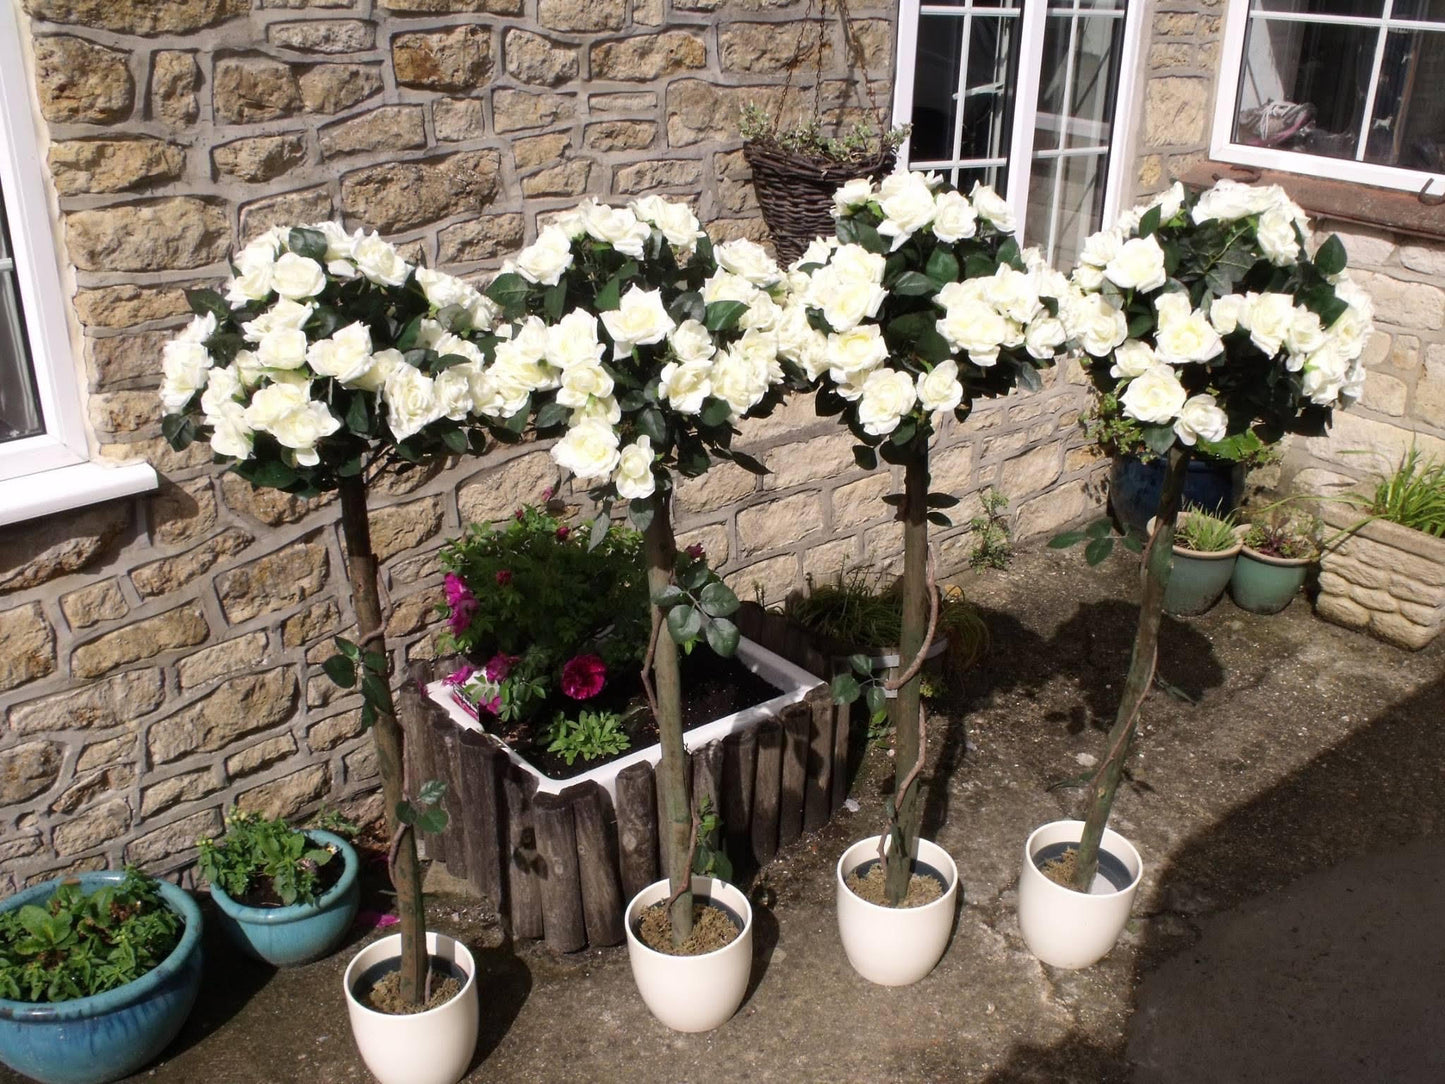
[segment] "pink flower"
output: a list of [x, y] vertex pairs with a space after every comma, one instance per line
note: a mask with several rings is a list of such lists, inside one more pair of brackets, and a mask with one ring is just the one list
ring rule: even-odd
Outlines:
[[451, 611], [448, 620], [449, 628], [453, 635], [460, 635], [470, 624], [478, 605], [477, 601], [462, 578], [453, 573], [447, 573], [445, 579], [445, 594], [446, 602]]
[[706, 555], [704, 546], [700, 543], [693, 543], [685, 548], [685, 554], [690, 558], [696, 560], [704, 559]]
[[519, 522], [525, 519], [525, 511], [521, 508], [514, 509], [514, 518]]
[[465, 684], [475, 671], [475, 667], [465, 664], [456, 671], [444, 678], [444, 683], [455, 686], [460, 686]]
[[555, 492], [554, 487], [548, 486], [542, 492], [541, 499], [544, 504], [553, 498]]
[[558, 541], [566, 541], [572, 530], [566, 525], [561, 525], [556, 530], [555, 534]]
[[497, 572], [495, 576], [497, 586], [505, 586], [512, 581], [513, 575], [511, 571], [506, 569], [502, 569]]
[[509, 674], [512, 667], [520, 660], [520, 656], [513, 656], [503, 653], [498, 653], [485, 664], [484, 671], [488, 679], [494, 682], [503, 682]]
[[573, 699], [582, 700], [588, 699], [598, 694], [604, 686], [606, 673], [605, 662], [595, 654], [575, 656], [564, 665], [561, 677], [561, 687], [565, 695]]

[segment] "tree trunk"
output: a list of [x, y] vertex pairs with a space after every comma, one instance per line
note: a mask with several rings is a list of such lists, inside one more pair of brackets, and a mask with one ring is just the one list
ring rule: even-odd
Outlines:
[[[919, 672], [900, 689], [892, 703], [895, 732], [895, 778], [896, 826], [904, 846], [894, 845], [887, 855], [885, 891], [888, 904], [898, 906], [906, 895], [917, 850], [923, 810], [921, 775], [917, 775], [905, 794], [901, 790], [920, 755], [919, 711], [922, 678]], [[927, 575], [927, 496], [929, 481], [927, 450], [923, 450], [905, 464], [904, 525], [904, 564], [901, 630], [899, 648], [900, 667], [907, 668], [922, 649], [927, 628], [929, 605]]]
[[[371, 549], [365, 482], [359, 476], [341, 480], [341, 518], [347, 558], [347, 567], [357, 625], [357, 641], [363, 652], [387, 653], [383, 635], [377, 577], [378, 563]], [[400, 994], [409, 1003], [420, 1004], [427, 971], [425, 944], [424, 906], [420, 868], [413, 832], [407, 831], [395, 861], [395, 884], [401, 939]], [[393, 713], [377, 711], [372, 733], [383, 790], [388, 831], [394, 835], [398, 829], [397, 806], [404, 800], [403, 733]]]
[[[681, 944], [692, 931], [692, 897], [690, 881], [692, 815], [688, 789], [688, 775], [683, 736], [678, 648], [664, 624], [658, 632], [653, 661], [653, 678], [661, 755], [655, 778], [665, 822], [660, 828], [664, 844], [665, 867], [674, 899], [670, 913], [674, 944]], [[645, 534], [649, 592], [655, 595], [671, 583], [676, 554], [668, 499], [661, 496]], [[660, 620], [657, 606], [652, 605], [653, 619]]]
[[1108, 754], [1091, 784], [1092, 802], [1080, 842], [1072, 888], [1081, 892], [1090, 892], [1097, 871], [1099, 847], [1136, 730], [1140, 709], [1153, 681], [1163, 609], [1163, 599], [1171, 573], [1173, 539], [1190, 452], [1175, 445], [1169, 452], [1167, 470], [1156, 515], [1155, 526], [1141, 570], [1141, 594], [1139, 620], [1128, 673], [1116, 720], [1108, 736]]

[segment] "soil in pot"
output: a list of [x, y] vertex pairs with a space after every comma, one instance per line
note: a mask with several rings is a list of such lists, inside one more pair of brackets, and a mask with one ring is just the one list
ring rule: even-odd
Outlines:
[[[487, 730], [501, 738], [545, 776], [561, 780], [601, 766], [658, 742], [656, 722], [646, 708], [638, 671], [630, 670], [611, 675], [599, 695], [583, 702], [568, 699], [559, 692], [529, 719], [503, 722], [484, 712], [479, 719]], [[681, 658], [683, 724], [684, 732], [776, 697], [779, 690], [734, 658], [723, 658], [708, 650], [699, 650]], [[624, 725], [632, 744], [625, 751], [588, 760], [576, 759], [569, 765], [562, 755], [547, 751], [547, 740], [541, 736], [557, 709], [574, 715], [580, 706], [593, 711], [614, 711], [624, 714]]]
[[[1032, 857], [1036, 866], [1047, 878], [1069, 889], [1074, 876], [1078, 851], [1078, 843], [1057, 842], [1040, 848]], [[1133, 878], [1124, 863], [1111, 853], [1101, 848], [1098, 854], [1098, 869], [1090, 894], [1106, 894], [1127, 889]]]
[[[288, 905], [275, 890], [270, 875], [257, 874], [253, 878], [247, 893], [234, 901], [243, 906], [257, 908], [278, 908]], [[340, 853], [334, 853], [331, 859], [317, 868], [317, 878], [314, 890], [314, 898], [319, 901], [343, 876], [345, 869], [345, 860]]]
[[648, 947], [662, 954], [680, 956], [698, 956], [718, 950], [733, 942], [740, 934], [744, 924], [742, 918], [724, 905], [695, 896], [693, 911], [694, 924], [692, 934], [679, 946], [674, 945], [667, 904], [665, 900], [645, 908], [639, 916], [636, 933], [639, 940]]
[[428, 958], [431, 977], [431, 992], [422, 1005], [407, 1004], [400, 995], [400, 958], [394, 957], [382, 960], [366, 970], [357, 979], [353, 993], [359, 1003], [375, 1011], [392, 1015], [407, 1015], [435, 1009], [449, 1002], [459, 994], [466, 982], [466, 973], [451, 960], [431, 954]]
[[[940, 898], [947, 889], [947, 881], [942, 873], [925, 863], [915, 860], [907, 893], [898, 907], [903, 908], [920, 907]], [[886, 868], [875, 858], [860, 865], [844, 879], [847, 887], [865, 901], [884, 907], [891, 906], [886, 899]]]

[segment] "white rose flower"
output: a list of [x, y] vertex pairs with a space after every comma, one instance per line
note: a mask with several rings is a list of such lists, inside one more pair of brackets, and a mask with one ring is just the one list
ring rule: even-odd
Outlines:
[[851, 380], [859, 380], [884, 362], [888, 356], [888, 348], [880, 328], [870, 323], [827, 336], [827, 352], [830, 362], [830, 374], [835, 382], [842, 383]]
[[478, 291], [467, 283], [456, 277], [444, 272], [420, 266], [416, 272], [416, 279], [431, 306], [435, 309], [440, 310], [449, 306], [455, 306], [469, 310], [474, 306]]
[[1175, 290], [1158, 295], [1154, 300], [1158, 326], [1162, 328], [1171, 324], [1188, 320], [1194, 311], [1186, 292]]
[[1045, 360], [1055, 357], [1067, 338], [1067, 332], [1061, 319], [1045, 315], [1030, 322], [1026, 328], [1025, 341], [1027, 352], [1036, 359]]
[[693, 415], [700, 413], [706, 398], [712, 394], [710, 376], [712, 364], [708, 358], [688, 361], [673, 361], [665, 365], [660, 372], [659, 395], [665, 399], [674, 410], [682, 414]]
[[643, 434], [633, 443], [621, 449], [616, 475], [614, 481], [618, 495], [624, 499], [634, 500], [647, 498], [655, 492], [656, 484], [652, 469], [654, 455], [649, 437]]
[[388, 375], [383, 385], [382, 396], [388, 411], [387, 424], [396, 440], [400, 441], [411, 437], [441, 417], [444, 406], [437, 394], [435, 380], [410, 364], [403, 362]]
[[239, 375], [233, 366], [216, 366], [210, 369], [203, 394], [200, 401], [201, 409], [206, 416], [219, 415], [228, 409], [228, 404], [234, 404], [243, 397], [244, 391]]
[[542, 230], [533, 244], [523, 249], [516, 258], [515, 267], [518, 274], [528, 281], [549, 286], [556, 285], [573, 263], [572, 241], [563, 230], [555, 226], [549, 226]]
[[923, 175], [902, 168], [880, 182], [878, 193], [878, 202], [884, 217], [878, 228], [879, 234], [892, 239], [891, 249], [897, 250], [916, 232], [925, 228], [932, 222], [936, 212], [935, 198], [928, 182]]
[[1223, 439], [1227, 433], [1228, 418], [1224, 411], [1217, 406], [1214, 396], [1206, 394], [1191, 396], [1183, 405], [1173, 428], [1180, 441], [1192, 447], [1198, 440], [1216, 442]]
[[1155, 335], [1155, 352], [1160, 361], [1175, 365], [1206, 362], [1216, 357], [1223, 351], [1223, 342], [1202, 310], [1194, 310], [1186, 317], [1161, 323]]
[[551, 449], [551, 456], [557, 464], [581, 480], [603, 479], [611, 476], [620, 461], [618, 436], [612, 426], [599, 421], [588, 420], [573, 426]]
[[1160, 223], [1166, 223], [1172, 220], [1180, 213], [1185, 197], [1184, 187], [1181, 182], [1176, 181], [1164, 192], [1151, 201], [1150, 206], [1158, 206], [1160, 210]]
[[840, 245], [832, 255], [828, 265], [828, 274], [840, 281], [874, 284], [881, 284], [886, 270], [886, 259], [880, 254], [872, 253], [858, 244]]
[[791, 267], [796, 268], [812, 264], [824, 264], [828, 262], [832, 253], [840, 246], [835, 236], [827, 238], [814, 238], [809, 244], [803, 253]]
[[1275, 185], [1270, 188], [1258, 188], [1225, 178], [1217, 182], [1214, 187], [1202, 194], [1191, 214], [1192, 219], [1197, 225], [1212, 220], [1232, 221], [1265, 211], [1275, 204], [1282, 193]]
[[1117, 379], [1131, 379], [1142, 375], [1158, 364], [1153, 348], [1143, 341], [1130, 339], [1119, 345], [1114, 352], [1114, 362], [1110, 369], [1110, 375]]
[[327, 244], [325, 258], [328, 264], [338, 261], [351, 261], [355, 243], [362, 233], [359, 229], [349, 235], [340, 223], [333, 221], [326, 221], [312, 224], [308, 228], [320, 233], [325, 237]]
[[661, 341], [676, 325], [664, 308], [660, 290], [644, 290], [634, 284], [621, 298], [618, 310], [602, 313], [601, 319], [614, 344], [614, 358], [626, 357], [635, 346], [654, 344]]
[[953, 350], [967, 350], [970, 361], [981, 367], [989, 367], [996, 364], [999, 348], [1014, 333], [1008, 321], [987, 302], [980, 299], [968, 299], [946, 308], [944, 316], [936, 322], [936, 328]]
[[1293, 317], [1285, 339], [1285, 344], [1290, 353], [1309, 354], [1323, 346], [1328, 337], [1317, 314], [1302, 306], [1295, 308]]
[[283, 298], [298, 300], [314, 296], [324, 289], [327, 281], [325, 271], [317, 261], [287, 251], [274, 263], [272, 274], [272, 286]]
[[1002, 315], [1020, 325], [1026, 324], [1038, 314], [1042, 309], [1032, 274], [1018, 271], [1006, 264], [998, 268], [993, 275], [981, 280], [984, 287], [983, 297]]
[[931, 371], [919, 375], [916, 384], [917, 399], [925, 412], [952, 411], [962, 402], [963, 388], [957, 377], [958, 372], [957, 363], [951, 358], [936, 365]]
[[1247, 305], [1241, 308], [1238, 322], [1249, 330], [1252, 343], [1269, 358], [1279, 353], [1294, 319], [1294, 301], [1290, 294], [1267, 292], [1247, 295]]
[[261, 339], [255, 351], [258, 359], [265, 368], [290, 370], [299, 368], [305, 364], [308, 346], [308, 341], [305, 333], [297, 329], [282, 328], [268, 331]]
[[711, 304], [718, 301], [736, 301], [751, 305], [759, 293], [759, 289], [742, 277], [725, 270], [718, 270], [704, 282], [703, 291], [704, 304]]
[[301, 303], [281, 297], [268, 310], [252, 320], [242, 324], [243, 335], [247, 341], [257, 343], [268, 331], [286, 329], [301, 330], [315, 310], [315, 305], [310, 303]]
[[457, 422], [464, 421], [472, 412], [471, 380], [475, 367], [474, 363], [465, 363], [452, 366], [433, 377], [439, 416]]
[[1079, 258], [1080, 262], [1101, 269], [1105, 267], [1116, 258], [1123, 244], [1123, 237], [1117, 229], [1104, 229], [1093, 234], [1087, 238], [1080, 252]]
[[695, 319], [688, 319], [671, 331], [667, 337], [673, 354], [677, 361], [683, 364], [706, 361], [716, 353], [716, 345], [705, 325]]
[[235, 400], [217, 404], [217, 409], [206, 413], [205, 421], [213, 430], [209, 442], [214, 453], [239, 459], [248, 458], [252, 453], [255, 433], [245, 420], [245, 407]]
[[329, 339], [312, 343], [306, 352], [306, 362], [315, 374], [334, 378], [344, 384], [350, 384], [369, 370], [371, 366], [372, 344], [369, 328], [360, 322], [355, 322], [339, 330]]
[[1116, 309], [1099, 295], [1091, 294], [1074, 299], [1062, 309], [1065, 324], [1070, 334], [1089, 355], [1098, 358], [1106, 358], [1128, 338], [1127, 321], [1122, 311]]
[[1092, 292], [1100, 289], [1104, 280], [1103, 268], [1087, 263], [1080, 262], [1073, 270], [1070, 281], [1081, 291]]
[[1301, 251], [1296, 235], [1294, 222], [1287, 210], [1281, 207], [1274, 207], [1264, 212], [1260, 217], [1256, 233], [1260, 248], [1274, 266], [1283, 267], [1292, 264], [1299, 258]]
[[935, 202], [935, 213], [931, 228], [936, 239], [950, 243], [975, 236], [977, 229], [977, 213], [964, 195], [954, 190], [949, 190], [937, 195]]
[[1001, 233], [1012, 233], [1016, 226], [1015, 217], [1007, 202], [997, 194], [991, 186], [976, 182], [970, 194], [970, 199], [975, 211]]
[[583, 227], [588, 235], [597, 240], [608, 243], [618, 252], [636, 259], [644, 258], [644, 246], [651, 232], [651, 227], [640, 220], [634, 212], [627, 208], [614, 208], [589, 200], [579, 208]]
[[239, 350], [233, 361], [233, 366], [244, 388], [249, 390], [260, 384], [268, 375], [267, 371], [253, 350]]
[[876, 315], [888, 293], [880, 284], [860, 279], [840, 278], [829, 265], [814, 274], [806, 299], [807, 303], [820, 309], [829, 326], [836, 331], [845, 331]]
[[1118, 252], [1108, 263], [1104, 270], [1104, 276], [1121, 289], [1148, 292], [1163, 286], [1167, 280], [1163, 250], [1153, 235], [1146, 238], [1133, 238], [1123, 243]]
[[735, 344], [719, 352], [712, 361], [709, 376], [713, 396], [727, 402], [735, 416], [742, 416], [767, 393], [767, 372], [756, 364], [756, 359], [749, 359]]
[[386, 380], [397, 367], [406, 364], [402, 353], [394, 348], [387, 348], [376, 352], [371, 356], [369, 364], [365, 370], [352, 379], [350, 386], [369, 392], [376, 393], [381, 390]]
[[697, 218], [688, 205], [681, 202], [667, 200], [657, 196], [648, 196], [631, 202], [630, 207], [639, 219], [658, 229], [676, 252], [689, 255], [695, 248], [697, 241], [705, 235]]
[[264, 300], [272, 294], [273, 263], [265, 263], [239, 269], [237, 275], [228, 282], [226, 290], [226, 298], [232, 308], [240, 308], [251, 302]]
[[1176, 419], [1187, 398], [1187, 394], [1170, 365], [1158, 365], [1128, 383], [1119, 400], [1124, 414], [1141, 422], [1152, 424], [1170, 424]]
[[589, 399], [595, 397], [604, 398], [613, 395], [614, 380], [600, 364], [578, 363], [564, 370], [556, 399], [558, 403], [569, 408], [577, 408], [585, 405]]
[[358, 237], [353, 246], [353, 258], [359, 271], [371, 282], [384, 285], [395, 286], [404, 285], [413, 269], [401, 256], [396, 248], [375, 233]]
[[588, 400], [587, 404], [573, 411], [568, 422], [570, 428], [587, 423], [604, 424], [613, 428], [621, 421], [621, 408], [614, 397], [594, 398]]
[[341, 429], [341, 424], [327, 409], [324, 403], [312, 400], [304, 388], [291, 384], [271, 384], [258, 390], [244, 411], [244, 422], [253, 429], [269, 433], [284, 447], [291, 449], [298, 464], [313, 467], [320, 461], [315, 449], [316, 441]]
[[894, 431], [904, 415], [911, 411], [917, 400], [914, 382], [909, 373], [882, 367], [869, 373], [863, 384], [857, 410], [858, 421], [866, 433], [875, 436], [884, 436]]
[[1214, 298], [1210, 301], [1209, 318], [1211, 325], [1223, 336], [1235, 331], [1239, 324], [1241, 312], [1246, 304], [1245, 298], [1237, 293]]
[[217, 326], [217, 320], [215, 314], [210, 311], [202, 315], [196, 315], [176, 337], [178, 340], [196, 343], [203, 343], [214, 334]]
[[[832, 199], [833, 205], [832, 213], [834, 218], [842, 217], [854, 209], [864, 205], [872, 199], [874, 194], [873, 183], [868, 177], [850, 179], [835, 192]], [[821, 262], [806, 260], [802, 262]]]
[[724, 269], [741, 277], [753, 285], [761, 288], [773, 285], [781, 279], [782, 273], [773, 258], [759, 245], [743, 237], [717, 245], [714, 251], [717, 264]]
[[596, 366], [604, 356], [606, 348], [598, 336], [597, 319], [592, 313], [579, 309], [565, 315], [556, 325], [547, 329], [545, 358], [549, 364], [563, 370], [579, 365]]
[[160, 396], [167, 413], [181, 412], [196, 393], [206, 387], [213, 360], [201, 343], [184, 339], [176, 339], [166, 343], [162, 349], [163, 365], [163, 379]]

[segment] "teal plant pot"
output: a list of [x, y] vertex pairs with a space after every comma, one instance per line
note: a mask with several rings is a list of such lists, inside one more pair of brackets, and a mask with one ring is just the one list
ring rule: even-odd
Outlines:
[[[197, 999], [202, 971], [202, 917], [196, 902], [184, 891], [162, 880], [159, 887], [166, 904], [185, 920], [181, 939], [169, 956], [150, 972], [127, 984], [101, 994], [55, 1003], [33, 1003], [0, 999], [0, 1062], [44, 1084], [104, 1084], [130, 1075], [157, 1057], [179, 1032]], [[27, 904], [43, 904], [62, 882], [53, 879], [0, 902], [0, 911], [8, 911]], [[123, 871], [82, 872], [77, 878], [86, 892], [125, 880]]]
[[1235, 565], [1229, 585], [1231, 597], [1240, 608], [1256, 614], [1275, 614], [1287, 608], [1304, 583], [1312, 558], [1291, 559], [1276, 557], [1260, 553], [1246, 546], [1242, 550]]
[[250, 907], [238, 903], [216, 885], [211, 886], [210, 893], [220, 913], [219, 922], [232, 941], [250, 956], [277, 967], [291, 966], [310, 962], [325, 956], [338, 945], [352, 925], [358, 908], [360, 892], [359, 861], [354, 848], [339, 835], [313, 828], [305, 833], [316, 843], [337, 846], [343, 869], [342, 878], [313, 903], [279, 907]]
[[1163, 602], [1164, 611], [1175, 616], [1198, 616], [1210, 610], [1223, 594], [1231, 579], [1241, 547], [1238, 543], [1231, 549], [1219, 552], [1203, 553], [1177, 546], [1173, 546], [1173, 565]]

